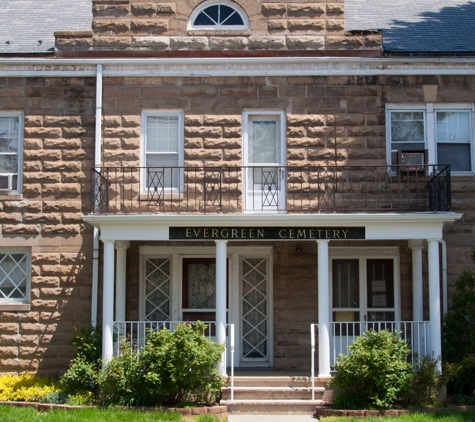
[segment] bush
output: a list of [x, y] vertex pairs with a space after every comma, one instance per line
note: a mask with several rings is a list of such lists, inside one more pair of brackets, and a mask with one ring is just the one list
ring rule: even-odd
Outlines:
[[60, 393], [60, 389], [57, 381], [47, 377], [41, 377], [27, 373], [20, 375], [6, 375], [0, 377], [0, 401], [43, 401], [47, 402], [51, 400], [51, 396], [53, 396]]
[[415, 406], [426, 405], [431, 405], [436, 403], [441, 388], [444, 383], [444, 379], [438, 368], [438, 365], [441, 359], [436, 359], [430, 356], [425, 355], [414, 364], [414, 377], [413, 377], [411, 389], [405, 399], [405, 402]]
[[406, 342], [396, 334], [385, 330], [378, 332], [369, 329], [363, 336], [359, 337], [348, 348], [350, 352], [346, 355], [340, 355], [335, 366], [336, 373], [330, 382], [330, 386], [336, 389], [336, 402], [339, 402], [341, 396], [346, 399], [340, 402], [348, 401], [347, 397], [354, 396], [352, 403], [359, 403], [365, 407], [372, 407], [380, 409], [385, 409], [393, 405], [398, 398], [406, 395], [410, 388], [413, 376], [412, 366], [405, 360], [411, 351]]
[[100, 379], [101, 391], [101, 397], [105, 404], [140, 405], [146, 406], [167, 405], [175, 405], [184, 400], [198, 404], [211, 403], [215, 401], [219, 395], [223, 380], [215, 367], [221, 356], [223, 346], [213, 342], [204, 335], [206, 325], [201, 322], [190, 324], [178, 324], [174, 332], [166, 330], [150, 332], [145, 345], [138, 354], [128, 342], [122, 345], [122, 353], [117, 357], [112, 359], [104, 371]]
[[454, 377], [447, 385], [448, 394], [460, 394], [471, 395], [474, 387], [473, 382], [475, 376], [475, 274], [470, 271], [464, 271], [458, 280], [455, 284], [455, 291], [451, 296], [452, 304], [451, 309], [445, 317], [442, 329], [442, 349], [444, 362], [452, 365]]
[[76, 353], [70, 364], [69, 368], [61, 378], [60, 383], [63, 389], [70, 395], [82, 395], [86, 397], [91, 395], [96, 396], [98, 392], [98, 377], [101, 370], [101, 359], [102, 337], [99, 329], [91, 326], [76, 330], [72, 339], [71, 344], [76, 347]]

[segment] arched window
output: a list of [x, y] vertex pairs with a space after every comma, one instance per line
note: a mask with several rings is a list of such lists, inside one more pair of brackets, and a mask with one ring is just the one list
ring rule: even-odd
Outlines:
[[234, 30], [239, 29], [249, 29], [249, 22], [246, 14], [243, 9], [233, 2], [229, 1], [212, 0], [205, 2], [195, 9], [191, 15], [188, 25], [188, 29]]

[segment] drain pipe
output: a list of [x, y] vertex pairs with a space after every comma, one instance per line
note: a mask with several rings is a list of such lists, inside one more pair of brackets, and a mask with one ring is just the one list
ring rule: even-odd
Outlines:
[[443, 315], [446, 315], [448, 311], [448, 297], [447, 274], [447, 248], [445, 240], [441, 239], [438, 241], [441, 245], [442, 251], [442, 303]]
[[[102, 122], [102, 64], [97, 64], [96, 83], [96, 103], [95, 126], [95, 146], [94, 167], [97, 168], [101, 166], [101, 144]], [[99, 237], [100, 233], [98, 228], [94, 226], [93, 237], [92, 289], [91, 314], [91, 324], [93, 327], [97, 327], [98, 302], [99, 268]]]

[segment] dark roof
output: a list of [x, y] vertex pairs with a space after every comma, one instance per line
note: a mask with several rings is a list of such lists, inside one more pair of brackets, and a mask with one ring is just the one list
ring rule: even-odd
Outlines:
[[54, 31], [63, 30], [90, 30], [92, 25], [92, 0], [0, 0], [0, 53], [43, 53], [54, 50]]
[[383, 30], [383, 46], [386, 51], [403, 52], [475, 52], [475, 2], [464, 0], [345, 0], [346, 29], [350, 31], [357, 30], [371, 30], [378, 29]]

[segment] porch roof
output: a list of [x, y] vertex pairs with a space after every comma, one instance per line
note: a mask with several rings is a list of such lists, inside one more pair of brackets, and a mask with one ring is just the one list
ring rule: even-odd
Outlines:
[[[186, 214], [147, 214], [103, 215], [91, 214], [83, 216], [83, 220], [100, 229], [102, 240], [132, 241], [170, 241], [169, 227], [206, 227], [210, 228], [243, 227], [268, 227], [334, 228], [361, 227], [365, 228], [364, 240], [402, 240], [441, 239], [444, 225], [449, 224], [461, 218], [463, 214], [451, 212], [438, 212], [436, 213], [392, 213], [370, 214], [366, 213], [346, 214], [279, 214], [273, 213], [198, 215]], [[234, 241], [243, 239], [228, 238]], [[317, 240], [315, 238], [299, 240]]]

